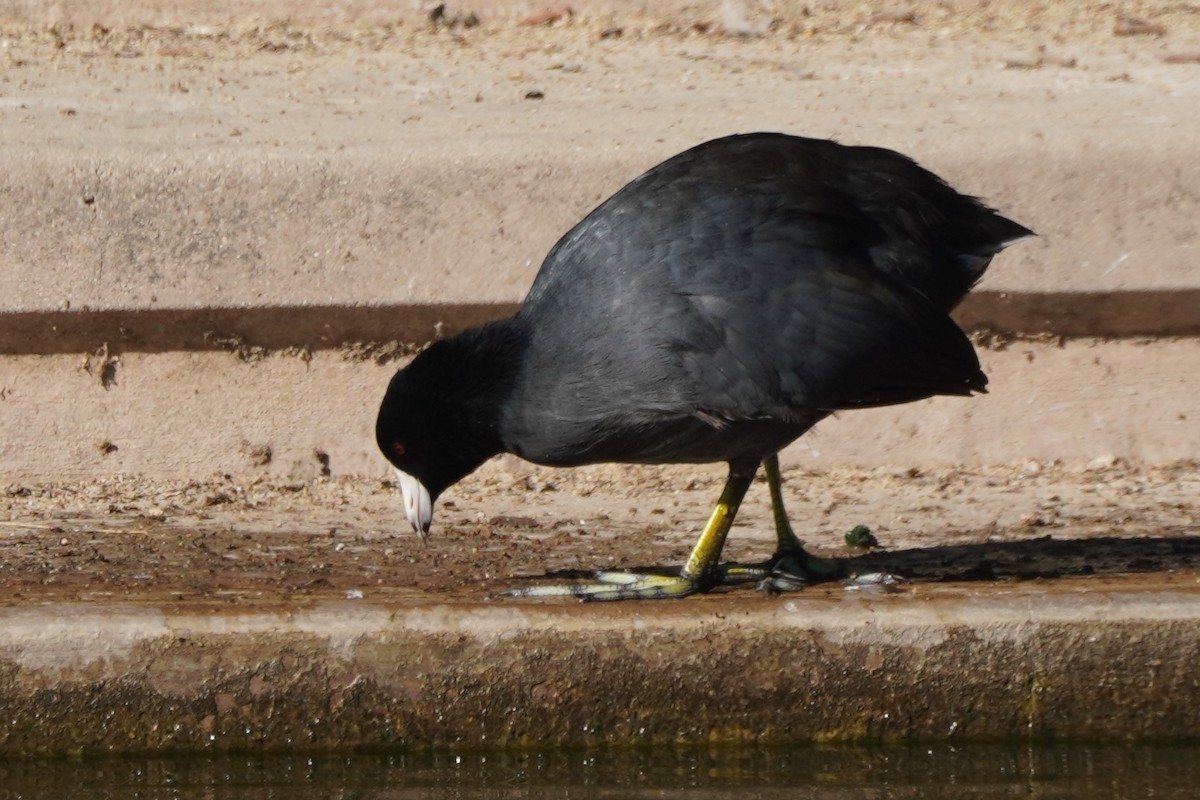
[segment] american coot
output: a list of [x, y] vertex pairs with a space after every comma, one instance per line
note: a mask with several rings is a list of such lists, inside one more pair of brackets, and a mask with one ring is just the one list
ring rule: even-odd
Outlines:
[[[375, 429], [378, 444], [397, 472], [408, 519], [421, 537], [428, 532], [437, 496], [491, 457], [506, 452], [540, 464], [728, 462], [730, 474], [714, 511], [683, 568], [672, 574], [598, 573], [594, 582], [516, 590], [517, 595], [573, 595], [591, 600], [683, 596], [721, 584], [756, 579], [770, 589], [792, 589], [833, 571], [833, 565], [806, 553], [788, 523], [782, 502], [777, 452], [832, 412], [984, 391], [987, 382], [970, 341], [948, 315], [1002, 248], [1032, 232], [968, 197], [895, 151], [762, 132], [712, 140], [679, 154], [636, 178], [570, 230], [549, 253], [517, 314], [434, 343], [392, 377]], [[778, 542], [774, 558], [755, 567], [720, 564], [726, 534], [760, 463], [766, 470]]]

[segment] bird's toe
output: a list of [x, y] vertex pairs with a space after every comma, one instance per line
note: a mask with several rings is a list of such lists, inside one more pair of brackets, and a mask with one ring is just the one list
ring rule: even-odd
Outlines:
[[716, 585], [732, 585], [753, 582], [758, 589], [774, 593], [796, 591], [812, 584], [833, 580], [842, 576], [842, 568], [837, 562], [812, 555], [802, 548], [779, 549], [769, 560], [756, 564], [725, 564], [718, 566]]
[[519, 597], [574, 597], [582, 601], [603, 601], [680, 598], [700, 591], [700, 584], [695, 580], [678, 575], [613, 571], [596, 572], [592, 581], [570, 584], [554, 584], [519, 588], [503, 592], [502, 596]]

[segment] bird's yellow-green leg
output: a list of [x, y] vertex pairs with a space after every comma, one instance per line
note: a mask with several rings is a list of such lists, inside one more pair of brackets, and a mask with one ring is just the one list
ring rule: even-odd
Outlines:
[[676, 598], [708, 590], [721, 583], [719, 559], [730, 528], [740, 505], [753, 479], [757, 464], [731, 463], [729, 476], [708, 523], [699, 537], [689, 557], [678, 574], [653, 574], [618, 571], [603, 571], [596, 573], [594, 582], [564, 585], [549, 585], [510, 590], [504, 593], [509, 596], [530, 597], [572, 596], [584, 600], [614, 600]]
[[796, 590], [811, 583], [838, 577], [840, 573], [837, 563], [813, 556], [806, 551], [790, 525], [783, 501], [780, 469], [777, 455], [771, 455], [762, 462], [768, 485], [777, 540], [776, 551], [770, 559], [762, 563], [746, 565], [722, 565], [719, 570], [719, 583], [732, 584], [757, 581], [759, 588], [775, 592]]
[[704, 588], [710, 588], [729, 531], [742, 501], [754, 477], [756, 465], [747, 468], [731, 464], [729, 476], [709, 521], [681, 570], [681, 577], [703, 584], [708, 583]]
[[791, 527], [783, 502], [781, 474], [777, 455], [772, 455], [763, 460], [763, 466], [768, 485], [777, 540], [776, 554], [784, 552], [803, 551], [803, 546]]

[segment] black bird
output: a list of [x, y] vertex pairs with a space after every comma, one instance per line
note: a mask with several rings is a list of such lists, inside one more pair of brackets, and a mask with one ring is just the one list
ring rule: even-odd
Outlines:
[[[1032, 232], [961, 193], [908, 158], [890, 150], [759, 132], [713, 140], [683, 152], [642, 174], [590, 213], [551, 249], [518, 313], [434, 343], [393, 376], [378, 414], [377, 443], [397, 471], [408, 518], [422, 538], [430, 527], [433, 504], [442, 492], [496, 454], [508, 452], [540, 464], [728, 462], [729, 476], [716, 509], [679, 574], [597, 573], [596, 582], [518, 590], [512, 594], [567, 594], [595, 600], [683, 596], [721, 584], [761, 578], [768, 588], [795, 589], [833, 566], [806, 553], [787, 522], [776, 453], [832, 412], [984, 391], [987, 382], [970, 341], [949, 316], [1001, 249]], [[756, 566], [721, 565], [719, 558], [730, 526], [760, 462], [767, 475], [779, 544], [772, 560]]]

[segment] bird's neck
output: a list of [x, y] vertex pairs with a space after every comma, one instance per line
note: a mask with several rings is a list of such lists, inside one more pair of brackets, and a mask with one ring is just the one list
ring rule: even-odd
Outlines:
[[454, 374], [445, 376], [440, 392], [449, 417], [455, 420], [459, 428], [455, 435], [478, 465], [505, 450], [502, 428], [506, 403], [513, 395], [527, 341], [523, 326], [514, 317], [493, 322], [464, 332], [430, 347], [446, 350], [442, 362], [454, 365]]

